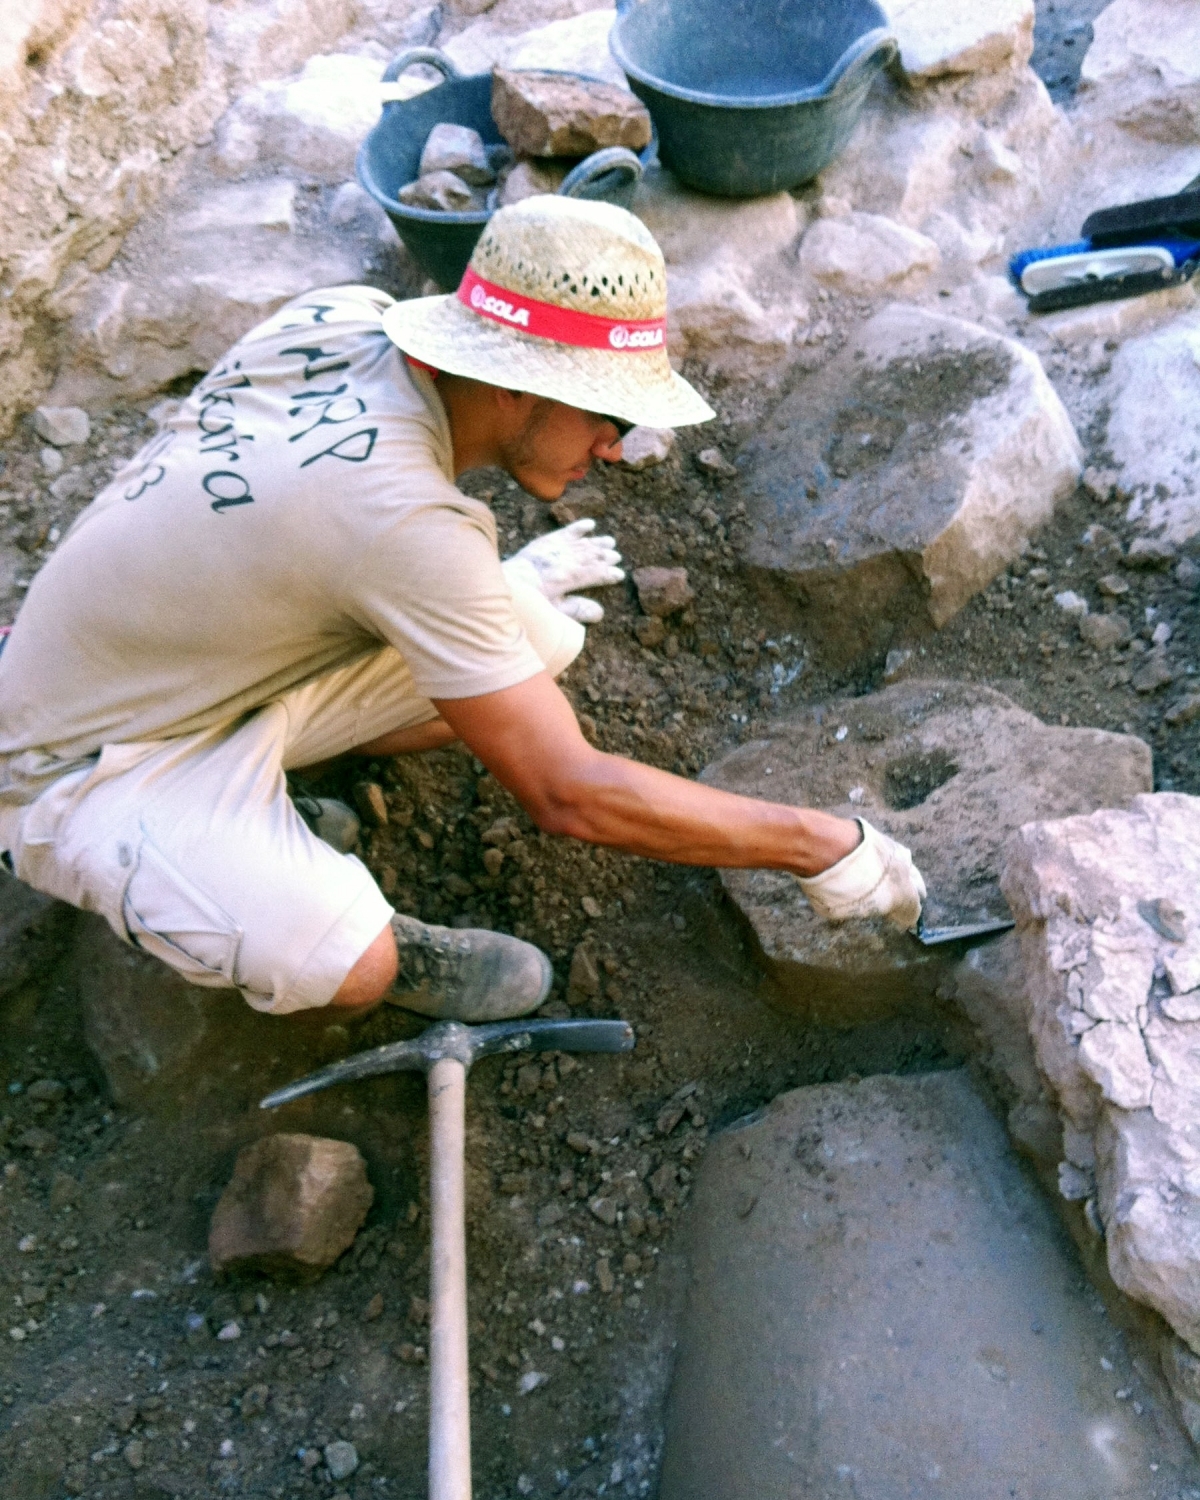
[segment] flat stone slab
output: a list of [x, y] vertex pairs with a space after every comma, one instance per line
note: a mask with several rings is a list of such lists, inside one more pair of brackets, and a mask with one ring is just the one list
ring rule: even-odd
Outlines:
[[1200, 1481], [1200, 1464], [1168, 1411], [1153, 1408], [1120, 1338], [1081, 1279], [1079, 1264], [1052, 1211], [1015, 1162], [1001, 1131], [963, 1071], [802, 1088], [780, 1096], [760, 1115], [713, 1138], [699, 1171], [689, 1212], [690, 1290], [668, 1406], [662, 1500], [988, 1500], [1174, 1500]]
[[1057, 502], [1074, 489], [1081, 467], [1081, 450], [1069, 418], [1034, 353], [980, 326], [895, 303], [873, 316], [833, 360], [798, 381], [737, 460], [750, 529], [745, 560], [810, 603], [811, 636], [838, 661], [885, 649], [904, 621], [942, 625], [1020, 553], [1029, 535], [1049, 519]]
[[[911, 848], [928, 886], [926, 925], [941, 926], [1005, 916], [1008, 910], [999, 888], [1002, 846], [1009, 835], [1029, 821], [1124, 806], [1152, 786], [1150, 749], [1137, 738], [1093, 729], [1051, 727], [988, 688], [948, 681], [906, 680], [874, 695], [833, 701], [776, 723], [769, 738], [746, 743], [706, 769], [703, 781], [756, 798], [821, 808], [849, 817], [860, 815]], [[855, 1024], [894, 1005], [932, 996], [947, 963], [961, 957], [961, 948], [928, 949], [880, 919], [832, 925], [814, 915], [790, 874], [765, 870], [723, 870], [724, 887], [743, 915], [786, 1002], [828, 1021]]]
[[1112, 1279], [1131, 1297], [1156, 1309], [1195, 1352], [1200, 1350], [1200, 798], [1161, 793], [1136, 797], [1128, 811], [1110, 810], [1022, 827], [1008, 846], [1002, 881], [1018, 924], [1023, 973], [1022, 998], [1039, 1068], [1062, 1114], [1064, 1158], [1059, 1169], [1060, 1189], [1067, 1198], [1089, 1201], [1089, 1218], [1103, 1234]]

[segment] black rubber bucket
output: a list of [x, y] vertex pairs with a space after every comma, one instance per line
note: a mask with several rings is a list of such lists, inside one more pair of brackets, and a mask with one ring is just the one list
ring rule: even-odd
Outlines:
[[731, 197], [755, 196], [792, 188], [812, 179], [847, 144], [875, 75], [894, 60], [898, 49], [883, 8], [874, 0], [618, 0], [618, 15], [608, 42], [633, 91], [646, 103], [657, 129], [660, 160], [686, 184], [706, 192]]
[[[461, 76], [450, 59], [436, 49], [416, 48], [397, 55], [383, 73], [382, 82], [394, 82], [406, 68], [418, 63], [431, 64], [445, 75], [443, 82], [411, 99], [384, 103], [380, 119], [359, 148], [356, 165], [359, 183], [382, 206], [415, 259], [445, 292], [456, 289], [491, 210], [443, 212], [406, 206], [398, 201], [398, 191], [418, 175], [418, 164], [427, 136], [437, 123], [448, 122], [472, 127], [488, 145], [503, 141], [490, 112], [492, 74]], [[640, 178], [655, 152], [654, 140], [639, 156], [619, 146], [596, 152], [575, 166], [558, 191], [567, 196], [608, 201], [629, 209]]]

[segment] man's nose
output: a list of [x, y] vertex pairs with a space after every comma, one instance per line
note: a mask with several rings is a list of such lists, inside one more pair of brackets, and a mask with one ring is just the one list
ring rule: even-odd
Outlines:
[[599, 435], [591, 447], [590, 452], [592, 456], [609, 463], [619, 462], [622, 456], [622, 438], [616, 434], [611, 424], [607, 424], [607, 430]]

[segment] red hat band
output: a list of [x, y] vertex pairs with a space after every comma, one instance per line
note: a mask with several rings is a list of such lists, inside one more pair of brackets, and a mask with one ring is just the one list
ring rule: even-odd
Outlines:
[[534, 299], [487, 281], [468, 267], [457, 291], [457, 299], [477, 315], [533, 336], [576, 347], [639, 353], [663, 348], [666, 340], [666, 319], [640, 320], [614, 319], [561, 307]]

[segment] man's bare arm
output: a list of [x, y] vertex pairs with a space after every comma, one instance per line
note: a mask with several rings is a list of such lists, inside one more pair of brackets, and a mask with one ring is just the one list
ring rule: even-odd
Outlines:
[[806, 877], [824, 871], [856, 847], [861, 836], [857, 824], [822, 812], [740, 797], [593, 748], [583, 736], [570, 704], [549, 674], [543, 673], [513, 688], [479, 697], [435, 702], [442, 719], [503, 784], [543, 830], [657, 859], [690, 865], [773, 868]]

